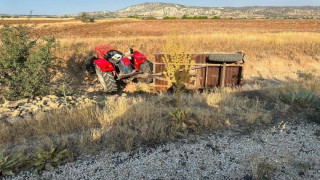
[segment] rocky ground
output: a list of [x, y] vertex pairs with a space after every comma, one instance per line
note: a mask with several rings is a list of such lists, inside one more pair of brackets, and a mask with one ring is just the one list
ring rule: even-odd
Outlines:
[[[77, 106], [84, 103], [94, 103], [103, 102], [106, 98], [114, 96], [107, 95], [103, 93], [92, 95], [79, 95], [60, 97], [54, 95], [50, 95], [43, 97], [38, 97], [30, 99], [24, 99], [16, 101], [7, 101], [3, 104], [0, 104], [0, 120], [6, 120], [11, 123], [14, 123], [28, 118], [40, 112], [47, 112], [56, 109], [62, 108], [68, 106]], [[124, 95], [126, 94], [121, 94]]]
[[29, 172], [22, 172], [11, 179], [104, 179], [242, 179], [249, 180], [255, 178], [259, 175], [268, 170], [272, 171], [271, 175], [272, 179], [282, 180], [293, 179], [308, 179], [316, 180], [320, 179], [320, 128], [319, 124], [307, 123], [294, 124], [294, 123], [285, 124], [283, 123], [267, 129], [257, 129], [250, 131], [220, 130], [205, 136], [194, 136], [187, 139], [169, 143], [155, 148], [141, 148], [133, 152], [108, 154], [103, 152], [99, 155], [95, 156], [86, 156], [74, 162], [68, 163], [57, 168], [52, 172], [45, 172], [40, 175]]

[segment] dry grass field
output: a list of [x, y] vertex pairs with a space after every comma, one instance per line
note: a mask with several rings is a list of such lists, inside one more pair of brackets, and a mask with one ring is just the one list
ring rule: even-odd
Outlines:
[[[131, 46], [147, 55], [152, 62], [154, 58], [153, 53], [161, 51], [161, 45], [165, 42], [165, 37], [173, 31], [173, 27], [178, 32], [182, 39], [189, 41], [191, 45], [191, 51], [198, 52], [233, 52], [242, 51], [246, 52], [246, 57], [247, 63], [245, 70], [244, 77], [248, 80], [254, 78], [276, 78], [282, 80], [288, 78], [295, 78], [297, 71], [313, 72], [318, 74], [320, 70], [320, 20], [147, 20], [125, 19], [108, 19], [98, 20], [94, 23], [83, 23], [78, 20], [70, 19], [65, 20], [59, 19], [44, 20], [38, 19], [25, 20], [3, 20], [0, 24], [6, 23], [17, 24], [26, 23], [37, 24], [35, 31], [33, 32], [34, 36], [53, 36], [57, 37], [63, 47], [58, 54], [59, 57], [67, 61], [74, 61], [79, 65], [87, 54], [92, 53], [93, 48], [98, 45], [105, 44], [109, 44], [122, 51], [126, 51]], [[65, 65], [73, 63], [65, 61]]]

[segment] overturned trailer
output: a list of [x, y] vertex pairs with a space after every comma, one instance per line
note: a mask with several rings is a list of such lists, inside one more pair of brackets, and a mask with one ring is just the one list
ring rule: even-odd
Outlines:
[[[244, 53], [239, 52], [234, 54], [218, 53], [195, 53], [191, 54], [191, 59], [194, 60], [195, 64], [191, 74], [195, 80], [191, 84], [187, 84], [188, 87], [192, 89], [204, 89], [214, 87], [234, 86], [238, 86], [242, 84], [243, 76], [243, 66], [245, 63]], [[166, 70], [165, 65], [162, 60], [165, 55], [164, 53], [156, 53], [155, 56], [155, 61], [153, 64], [153, 79], [154, 77], [153, 86], [155, 91], [164, 91], [170, 88], [167, 80], [162, 73]]]

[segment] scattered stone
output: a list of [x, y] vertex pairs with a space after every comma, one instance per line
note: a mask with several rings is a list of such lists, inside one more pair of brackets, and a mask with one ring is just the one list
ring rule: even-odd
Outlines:
[[73, 97], [71, 96], [66, 96], [66, 100], [71, 101], [73, 100]]
[[0, 114], [8, 112], [11, 112], [11, 109], [9, 108], [0, 108]]
[[38, 112], [40, 110], [39, 106], [35, 105], [31, 105], [30, 108], [30, 110], [31, 108], [33, 112]]
[[19, 116], [21, 114], [21, 110], [15, 110], [14, 112], [13, 110], [12, 116]]
[[50, 98], [46, 96], [44, 97], [43, 97], [41, 101], [45, 102], [49, 102], [50, 100]]
[[58, 96], [52, 95], [48, 95], [47, 97], [51, 99], [55, 99], [55, 100], [60, 98], [56, 97]]
[[87, 92], [91, 93], [95, 91], [96, 90], [92, 87], [91, 87], [87, 89]]
[[29, 116], [33, 113], [30, 111], [22, 111], [20, 115], [18, 116], [24, 117]]
[[34, 105], [33, 103], [25, 103], [24, 105], [20, 105], [26, 107], [30, 107]]
[[[0, 119], [6, 119], [7, 117], [16, 116], [20, 116], [23, 118], [26, 116], [32, 116], [41, 111], [46, 112], [53, 110], [53, 109], [62, 108], [68, 105], [76, 106], [87, 103], [92, 103], [101, 102], [107, 99], [110, 96], [100, 95], [94, 95], [96, 96], [90, 98], [90, 96], [83, 95], [73, 96], [60, 97], [53, 95], [47, 95], [49, 96], [41, 97], [36, 97], [33, 99], [25, 99], [17, 101], [7, 101], [2, 105], [0, 107]], [[119, 95], [118, 96], [117, 94], [112, 97], [118, 97]], [[126, 93], [125, 95], [122, 96], [126, 96]]]
[[48, 103], [47, 101], [47, 106], [49, 106], [51, 108], [58, 108], [59, 107], [59, 103], [51, 101], [49, 101]]
[[91, 100], [87, 98], [85, 99], [84, 100], [85, 103], [90, 103], [91, 101]]
[[29, 99], [24, 99], [17, 101], [17, 106], [23, 106], [29, 102]]
[[44, 106], [44, 102], [42, 101], [38, 101], [40, 102], [37, 102], [34, 104], [41, 107], [42, 106]]
[[28, 100], [26, 99], [22, 99], [24, 100], [14, 101], [8, 101], [3, 104], [2, 107], [7, 108], [18, 108], [16, 107], [21, 106], [28, 102]]
[[7, 118], [7, 122], [12, 123], [10, 124], [14, 124], [22, 121], [24, 119], [22, 117], [18, 116], [11, 116]]
[[72, 100], [71, 99], [70, 104], [75, 105], [76, 103], [76, 101]]

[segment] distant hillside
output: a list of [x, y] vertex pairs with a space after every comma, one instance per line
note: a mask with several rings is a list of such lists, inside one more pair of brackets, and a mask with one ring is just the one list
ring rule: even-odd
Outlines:
[[182, 17], [183, 15], [190, 16], [204, 16], [211, 17], [218, 16], [222, 18], [320, 18], [320, 7], [318, 6], [289, 7], [261, 7], [257, 6], [251, 7], [218, 7], [214, 8], [208, 7], [204, 7], [186, 6], [177, 4], [163, 3], [145, 3], [143, 4], [135, 5], [124, 9], [113, 12], [107, 11], [99, 12], [95, 12], [89, 13], [96, 16], [105, 17], [126, 17], [131, 16], [152, 17], [156, 17], [161, 18], [166, 16], [175, 17]]
[[[138, 17], [151, 17], [162, 18], [167, 16], [172, 17], [177, 17], [179, 18], [185, 15], [188, 16], [206, 16], [209, 18], [216, 16], [223, 18], [320, 18], [320, 6], [305, 6], [297, 7], [293, 6], [281, 7], [268, 7], [262, 6], [240, 7], [205, 7], [187, 6], [178, 4], [164, 3], [158, 3], [145, 3], [131, 6], [127, 8], [116, 11], [107, 11], [87, 12], [92, 16], [97, 18], [102, 17], [127, 17], [131, 16]], [[57, 17], [77, 17], [80, 13], [78, 14], [72, 14], [60, 16], [54, 16]]]

